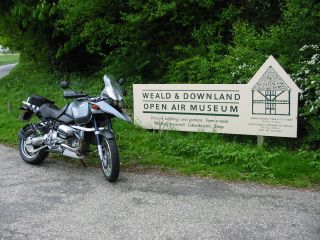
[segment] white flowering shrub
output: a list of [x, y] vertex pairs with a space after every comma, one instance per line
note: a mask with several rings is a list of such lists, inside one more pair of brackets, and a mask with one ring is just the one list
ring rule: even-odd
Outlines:
[[5, 54], [5, 53], [9, 53], [10, 49], [9, 51], [9, 48], [4, 47], [0, 45], [0, 53]]
[[301, 126], [306, 129], [308, 133], [308, 137], [311, 142], [320, 142], [320, 79], [320, 45], [305, 45], [300, 48], [301, 59], [297, 65], [297, 72], [291, 76], [302, 91], [300, 95], [300, 104], [299, 115], [305, 125], [306, 126]]
[[306, 57], [304, 61], [300, 61], [301, 69], [296, 73], [291, 76], [295, 81], [302, 91], [300, 96], [300, 100], [304, 103], [303, 110], [299, 116], [303, 116], [314, 115], [314, 114], [319, 115], [320, 111], [320, 45], [304, 45], [300, 50], [302, 56]]

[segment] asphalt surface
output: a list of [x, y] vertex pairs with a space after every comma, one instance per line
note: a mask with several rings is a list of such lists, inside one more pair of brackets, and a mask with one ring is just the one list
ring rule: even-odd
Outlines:
[[0, 78], [1, 78], [8, 74], [17, 64], [10, 64], [6, 65], [0, 66]]
[[215, 180], [211, 180], [192, 177], [170, 176], [165, 176], [154, 174], [140, 174], [121, 172], [118, 183], [110, 184], [105, 180], [99, 168], [90, 167], [85, 169], [79, 164], [72, 164], [61, 161], [47, 159], [39, 166], [29, 165], [21, 160], [16, 149], [0, 146], [0, 239], [247, 239], [311, 239], [320, 240], [320, 192], [265, 187], [243, 184], [233, 184]]

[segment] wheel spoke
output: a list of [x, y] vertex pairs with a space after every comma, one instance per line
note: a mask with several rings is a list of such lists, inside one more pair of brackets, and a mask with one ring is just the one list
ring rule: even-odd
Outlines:
[[103, 157], [104, 157], [102, 165], [103, 166], [103, 170], [108, 177], [111, 173], [112, 169], [111, 150], [108, 141], [104, 140], [103, 147]]
[[34, 152], [34, 147], [32, 145], [28, 145], [27, 146], [26, 141], [23, 140], [22, 145], [22, 149], [23, 153], [27, 156], [26, 157], [32, 158], [36, 156], [37, 156], [38, 153], [32, 153], [33, 150]]
[[109, 139], [103, 138], [101, 142], [102, 144], [103, 158], [104, 158], [102, 162], [101, 161], [102, 170], [105, 176], [108, 181], [113, 182], [118, 178], [119, 174], [119, 159], [117, 147], [114, 139]]

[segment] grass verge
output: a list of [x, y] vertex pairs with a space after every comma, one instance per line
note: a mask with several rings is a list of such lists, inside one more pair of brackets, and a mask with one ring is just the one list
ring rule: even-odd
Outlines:
[[18, 54], [0, 54], [0, 66], [3, 65], [15, 63], [18, 63], [19, 61], [19, 59], [20, 55]]
[[[313, 188], [320, 189], [320, 151], [297, 150], [293, 151], [282, 147], [274, 148], [257, 148], [254, 142], [237, 140], [231, 140], [221, 135], [205, 133], [188, 133], [168, 131], [148, 131], [115, 119], [114, 126], [121, 156], [123, 168], [134, 169], [156, 169], [167, 172], [173, 172], [186, 175], [196, 175], [235, 181], [249, 181], [266, 184]], [[61, 79], [56, 75], [51, 74], [44, 68], [30, 63], [20, 63], [10, 74], [1, 80], [0, 93], [2, 97], [0, 101], [0, 142], [16, 146], [18, 130], [26, 124], [15, 119], [19, 115], [18, 105], [33, 93], [39, 94], [56, 101], [57, 105], [62, 106], [68, 102], [62, 98], [62, 91], [59, 86]], [[98, 93], [103, 85], [102, 76], [94, 76], [86, 77], [73, 75], [63, 77], [71, 81], [72, 87], [91, 94]], [[91, 164], [98, 164], [97, 156], [87, 160]], [[9, 113], [7, 109], [8, 104], [13, 106], [13, 112]]]

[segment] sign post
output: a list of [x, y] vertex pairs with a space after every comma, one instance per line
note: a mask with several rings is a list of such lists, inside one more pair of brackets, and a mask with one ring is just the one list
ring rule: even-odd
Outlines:
[[264, 143], [264, 136], [257, 136], [257, 145], [258, 147], [262, 147]]

